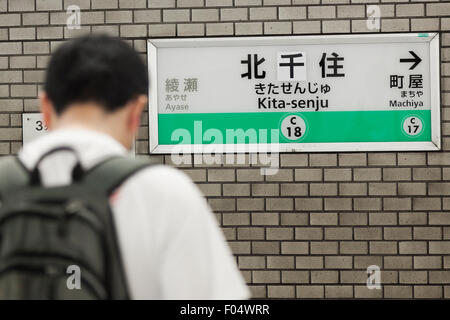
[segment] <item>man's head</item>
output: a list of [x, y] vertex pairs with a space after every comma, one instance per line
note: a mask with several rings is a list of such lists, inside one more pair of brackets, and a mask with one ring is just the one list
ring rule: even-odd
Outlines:
[[138, 127], [141, 113], [147, 102], [148, 80], [147, 69], [138, 54], [127, 44], [121, 40], [104, 35], [89, 35], [67, 42], [60, 46], [52, 56], [48, 66], [44, 89], [40, 97], [42, 110], [46, 124], [51, 129], [69, 126], [84, 126], [103, 131], [111, 135], [126, 147], [130, 148], [133, 136]]

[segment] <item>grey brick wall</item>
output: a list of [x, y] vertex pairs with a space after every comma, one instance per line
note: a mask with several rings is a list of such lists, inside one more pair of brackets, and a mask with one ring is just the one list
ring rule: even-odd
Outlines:
[[[276, 176], [261, 176], [258, 164], [210, 166], [195, 164], [179, 166], [199, 185], [213, 208], [255, 298], [450, 298], [450, 2], [433, 0], [124, 0], [0, 0], [0, 155], [16, 154], [21, 146], [21, 113], [39, 111], [37, 96], [50, 53], [64, 40], [88, 32], [104, 32], [124, 38], [145, 56], [147, 37], [276, 35], [372, 32], [366, 28], [367, 5], [379, 5], [382, 15], [380, 32], [434, 31], [441, 33], [441, 86], [443, 147], [441, 152], [325, 153], [319, 154], [280, 154], [281, 170]], [[70, 30], [65, 27], [65, 9], [73, 3], [81, 7], [81, 30]], [[365, 285], [367, 278], [366, 267], [373, 264], [380, 266], [383, 286], [381, 290], [368, 290]], [[144, 113], [137, 143], [137, 153], [146, 154], [148, 149], [148, 120]], [[170, 156], [157, 156], [161, 162], [171, 164]]]

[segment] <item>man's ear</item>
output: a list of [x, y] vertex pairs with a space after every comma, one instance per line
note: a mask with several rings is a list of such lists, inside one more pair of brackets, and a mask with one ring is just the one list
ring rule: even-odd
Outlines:
[[53, 105], [48, 96], [45, 92], [41, 92], [39, 95], [40, 105], [40, 109], [43, 116], [44, 125], [49, 129], [51, 130], [54, 126], [54, 116], [55, 114]]
[[129, 121], [129, 127], [132, 132], [136, 132], [138, 129], [140, 125], [140, 121], [141, 115], [144, 109], [147, 104], [148, 99], [146, 95], [140, 95], [134, 99], [131, 103], [131, 109]]

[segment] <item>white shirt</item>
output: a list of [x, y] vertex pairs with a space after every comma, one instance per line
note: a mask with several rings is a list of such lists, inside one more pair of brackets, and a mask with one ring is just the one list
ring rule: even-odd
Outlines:
[[[213, 214], [198, 189], [184, 173], [179, 170], [164, 165], [155, 165], [140, 171], [124, 182], [110, 200], [130, 295], [134, 299], [248, 299], [249, 293], [231, 252]], [[26, 145], [19, 154], [20, 159], [29, 170], [33, 168], [42, 154], [58, 146], [71, 146], [78, 154], [83, 168], [88, 169], [103, 160], [114, 155], [127, 155], [126, 149], [110, 136], [94, 131], [78, 128], [69, 128], [54, 131]], [[39, 168], [44, 186], [62, 185], [70, 183], [71, 172], [76, 160], [74, 153], [63, 151], [45, 157]]]

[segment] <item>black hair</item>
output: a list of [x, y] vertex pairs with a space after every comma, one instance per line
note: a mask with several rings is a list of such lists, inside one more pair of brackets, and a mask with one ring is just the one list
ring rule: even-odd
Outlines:
[[138, 95], [143, 94], [147, 95], [148, 87], [148, 79], [147, 68], [138, 53], [126, 43], [120, 39], [104, 35], [86, 35], [63, 44], [55, 51], [50, 60], [47, 71], [44, 89], [54, 106], [56, 112], [60, 114], [65, 111], [70, 104], [82, 102], [94, 102], [100, 105], [108, 112], [116, 111]]

